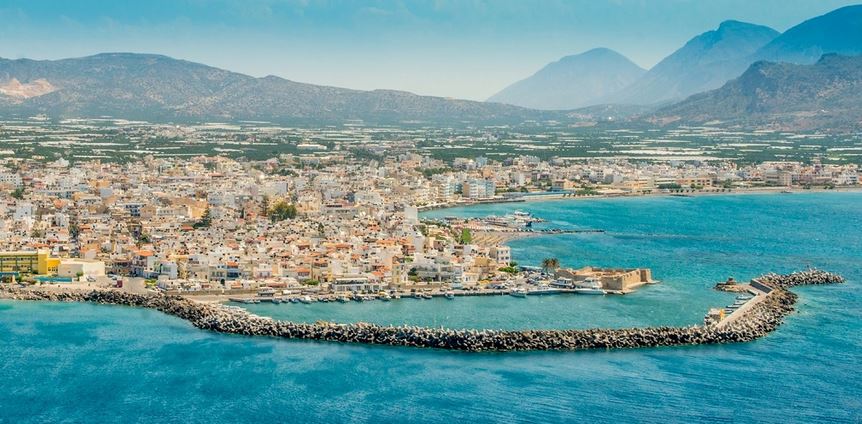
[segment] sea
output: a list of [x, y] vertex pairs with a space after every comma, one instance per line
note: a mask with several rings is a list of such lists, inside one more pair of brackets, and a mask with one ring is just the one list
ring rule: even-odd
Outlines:
[[0, 423], [109, 422], [211, 423], [304, 422], [537, 423], [582, 422], [741, 423], [862, 422], [862, 294], [862, 192], [653, 197], [553, 201], [484, 205], [427, 212], [424, 217], [505, 215], [519, 208], [545, 220], [543, 228], [602, 229], [603, 233], [537, 236], [509, 242], [518, 264], [538, 266], [544, 258], [556, 257], [562, 266], [649, 267], [660, 282], [624, 296], [505, 296], [316, 304], [248, 305], [257, 314], [308, 322], [319, 320], [495, 329], [620, 327], [699, 324], [708, 308], [733, 303], [733, 295], [712, 291], [712, 285], [731, 276], [743, 281], [767, 272], [788, 272], [814, 267], [843, 274], [848, 284], [793, 289], [800, 297], [796, 310], [775, 333], [745, 344], [570, 352], [470, 353], [223, 335], [197, 330], [185, 321], [150, 310], [116, 306], [0, 301]]

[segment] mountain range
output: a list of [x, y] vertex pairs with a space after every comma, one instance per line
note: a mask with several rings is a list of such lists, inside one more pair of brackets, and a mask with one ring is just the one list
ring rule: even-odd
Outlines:
[[627, 87], [603, 100], [604, 103], [639, 104], [653, 104], [682, 99], [692, 94], [720, 87], [725, 82], [740, 75], [750, 65], [749, 56], [778, 36], [779, 33], [771, 28], [737, 21], [725, 21], [715, 30], [706, 32], [693, 38], [682, 47], [658, 63], [644, 75]]
[[[622, 80], [617, 75], [634, 75], [626, 65], [631, 61], [616, 52], [612, 62], [600, 56], [584, 54], [566, 58], [547, 66], [529, 78], [514, 84], [488, 99], [540, 109], [559, 109], [561, 104], [567, 104], [564, 96], [570, 96], [569, 104], [578, 106], [608, 104], [663, 105], [682, 100], [691, 95], [721, 87], [725, 83], [739, 76], [752, 64], [762, 60], [806, 64], [814, 63], [825, 53], [836, 53], [846, 55], [862, 55], [862, 5], [844, 7], [808, 20], [780, 33], [768, 27], [731, 20], [721, 23], [717, 29], [698, 35], [647, 71], [627, 84], [608, 84]], [[595, 76], [607, 75], [607, 80]], [[604, 93], [600, 95], [585, 95], [599, 92]]]
[[562, 113], [526, 109], [517, 106], [425, 96], [391, 90], [364, 91], [300, 83], [273, 76], [257, 78], [204, 65], [158, 55], [123, 53], [106, 53], [87, 57], [49, 61], [0, 59], [0, 114], [25, 116], [44, 114], [53, 117], [93, 117], [106, 116], [159, 121], [218, 120], [263, 120], [281, 123], [334, 123], [357, 119], [373, 123], [519, 123], [530, 120], [567, 119]]
[[124, 53], [106, 53], [88, 57], [60, 60], [0, 59], [0, 117], [22, 117], [43, 114], [53, 117], [112, 117], [166, 122], [259, 120], [290, 124], [340, 123], [359, 119], [371, 124], [513, 124], [548, 121], [610, 121], [646, 119], [652, 122], [698, 122], [773, 123], [796, 128], [816, 128], [823, 125], [860, 126], [860, 62], [852, 57], [862, 54], [862, 5], [845, 7], [803, 22], [780, 34], [767, 27], [735, 21], [724, 21], [717, 29], [700, 34], [646, 72], [617, 52], [601, 48], [564, 58], [543, 68], [530, 77], [513, 84], [485, 102], [426, 96], [391, 90], [366, 91], [301, 83], [274, 76], [259, 78], [160, 55]]
[[827, 14], [810, 19], [789, 29], [753, 54], [751, 62], [762, 60], [806, 64], [810, 64], [819, 60], [823, 54], [836, 53], [844, 55], [862, 55], [862, 5], [855, 5], [837, 9]]
[[580, 54], [565, 57], [546, 66], [530, 77], [512, 84], [488, 99], [489, 102], [498, 102], [538, 109], [564, 110], [577, 108], [596, 104], [601, 99], [633, 83], [646, 71], [621, 54], [607, 48], [596, 48]]
[[677, 121], [702, 123], [720, 121], [724, 124], [768, 125], [784, 129], [839, 128], [844, 127], [851, 128], [862, 124], [862, 56], [842, 56], [834, 54], [826, 54], [815, 64], [807, 65], [761, 61], [755, 63], [743, 74], [718, 89], [695, 95], [679, 103], [660, 109], [650, 118], [654, 121], [666, 122]]

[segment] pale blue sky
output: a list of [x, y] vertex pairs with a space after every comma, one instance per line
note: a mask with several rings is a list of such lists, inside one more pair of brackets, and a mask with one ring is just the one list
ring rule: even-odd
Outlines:
[[126, 1], [112, 0], [0, 0], [0, 57], [52, 59], [115, 51], [158, 53], [258, 76], [271, 74], [298, 81], [362, 89], [393, 88], [424, 94], [483, 100], [510, 83], [528, 76], [550, 61], [596, 47], [614, 48], [645, 68], [651, 66], [695, 35], [716, 27], [722, 20], [733, 19], [767, 25], [782, 31], [806, 19], [855, 2], [832, 0], [378, 0], [366, 1], [306, 0], [155, 0]]

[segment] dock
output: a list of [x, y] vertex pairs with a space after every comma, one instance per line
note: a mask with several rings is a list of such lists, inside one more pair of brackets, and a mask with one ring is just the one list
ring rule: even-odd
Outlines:
[[758, 304], [766, 300], [768, 296], [772, 293], [773, 289], [767, 285], [761, 284], [755, 280], [748, 284], [733, 284], [734, 290], [724, 290], [739, 293], [747, 293], [753, 295], [748, 301], [738, 307], [720, 321], [715, 324], [716, 328], [721, 329], [735, 322], [745, 315], [754, 307]]

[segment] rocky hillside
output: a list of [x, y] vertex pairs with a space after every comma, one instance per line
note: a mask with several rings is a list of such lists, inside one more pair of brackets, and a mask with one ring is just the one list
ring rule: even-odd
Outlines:
[[257, 78], [204, 65], [157, 55], [122, 53], [108, 53], [88, 57], [53, 61], [15, 60], [0, 59], [0, 114], [23, 116], [42, 113], [52, 117], [89, 117], [106, 116], [159, 121], [214, 120], [264, 120], [283, 123], [336, 123], [359, 118], [370, 123], [396, 123], [410, 121], [444, 124], [473, 123], [518, 123], [528, 120], [567, 119], [564, 114], [530, 110], [513, 106], [418, 95], [404, 92], [386, 90], [364, 91], [299, 83], [272, 76]]
[[652, 116], [652, 120], [658, 122], [685, 122], [700, 123], [714, 121], [735, 124], [771, 125], [788, 129], [841, 129], [862, 127], [862, 56], [851, 57], [830, 54], [823, 56], [816, 64], [806, 65], [760, 61], [754, 64], [741, 76], [718, 89], [692, 96], [684, 101], [661, 109]]

